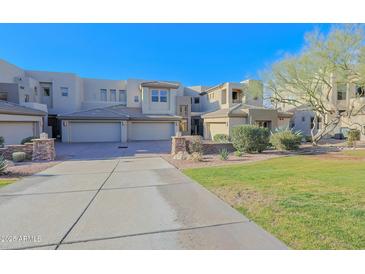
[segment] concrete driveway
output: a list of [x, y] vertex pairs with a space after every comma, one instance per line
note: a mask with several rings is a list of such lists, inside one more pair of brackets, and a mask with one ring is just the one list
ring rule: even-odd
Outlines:
[[113, 159], [65, 161], [42, 172], [0, 189], [0, 249], [32, 248], [37, 249], [286, 249], [285, 245], [236, 211], [205, 189], [187, 177], [160, 157], [122, 157]]

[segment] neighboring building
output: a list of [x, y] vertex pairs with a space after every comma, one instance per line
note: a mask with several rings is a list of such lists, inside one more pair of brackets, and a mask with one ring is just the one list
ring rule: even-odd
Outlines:
[[4, 101], [0, 101], [0, 136], [4, 137], [5, 145], [10, 144], [18, 144], [26, 137], [33, 136], [37, 136], [41, 133], [43, 128], [44, 118], [47, 113], [39, 110], [33, 109], [26, 107], [13, 103]]
[[[73, 73], [48, 72], [24, 70], [4, 61], [0, 60], [0, 100], [9, 101], [19, 105], [37, 109], [47, 113], [44, 119], [43, 131], [56, 138], [61, 138], [63, 142], [122, 142], [138, 140], [168, 140], [179, 131], [184, 135], [197, 134], [202, 135], [207, 139], [213, 138], [215, 134], [220, 133], [230, 134], [232, 128], [237, 125], [244, 124], [255, 124], [273, 129], [281, 125], [289, 123], [290, 114], [263, 107], [262, 85], [260, 81], [249, 80], [238, 83], [229, 82], [213, 87], [200, 86], [184, 87], [181, 83], [173, 81], [153, 81], [137, 79], [119, 80], [108, 80], [81, 78]], [[4, 130], [0, 125], [0, 136]], [[255, 89], [259, 93], [251, 93]]]

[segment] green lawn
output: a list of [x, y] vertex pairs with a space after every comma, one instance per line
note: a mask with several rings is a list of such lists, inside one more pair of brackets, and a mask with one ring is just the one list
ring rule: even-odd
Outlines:
[[15, 179], [4, 179], [0, 178], [0, 188], [4, 186], [12, 183], [16, 181]]
[[327, 159], [322, 157], [308, 156], [294, 156], [268, 160], [244, 165], [190, 169], [183, 172], [197, 181], [251, 219], [280, 239], [290, 247], [296, 249], [365, 249], [365, 161], [357, 159]]

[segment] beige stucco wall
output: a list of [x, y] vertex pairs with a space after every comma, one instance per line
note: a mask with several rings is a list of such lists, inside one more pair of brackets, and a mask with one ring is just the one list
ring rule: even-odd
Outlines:
[[204, 139], [213, 139], [214, 135], [217, 134], [229, 134], [229, 118], [205, 118], [204, 121]]
[[249, 118], [248, 123], [251, 124], [255, 124], [257, 120], [258, 121], [271, 121], [272, 130], [278, 127], [278, 120], [277, 111], [272, 109], [249, 109]]

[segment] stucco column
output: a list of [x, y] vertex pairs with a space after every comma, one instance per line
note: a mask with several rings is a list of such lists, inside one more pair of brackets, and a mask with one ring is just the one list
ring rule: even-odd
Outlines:
[[127, 121], [121, 121], [121, 142], [123, 143], [127, 142], [128, 130]]
[[179, 132], [179, 121], [175, 121], [174, 126], [175, 124], [174, 129], [174, 134], [176, 137], [177, 132]]

